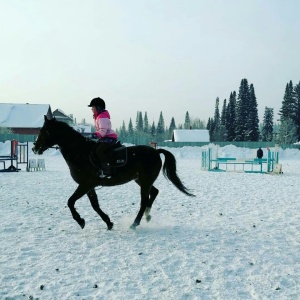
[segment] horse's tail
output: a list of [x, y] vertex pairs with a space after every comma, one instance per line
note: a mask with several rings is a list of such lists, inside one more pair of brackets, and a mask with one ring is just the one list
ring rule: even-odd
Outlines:
[[163, 172], [164, 176], [168, 179], [183, 193], [189, 196], [195, 197], [195, 195], [191, 194], [181, 181], [177, 174], [176, 169], [176, 160], [173, 154], [170, 152], [166, 150], [162, 149], [158, 149], [157, 152], [160, 153], [164, 154], [165, 158], [165, 161], [163, 165]]

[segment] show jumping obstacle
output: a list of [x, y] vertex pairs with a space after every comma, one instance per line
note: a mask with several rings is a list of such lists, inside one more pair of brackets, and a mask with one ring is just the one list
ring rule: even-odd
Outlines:
[[201, 166], [203, 170], [211, 171], [216, 172], [221, 172], [232, 171], [250, 173], [275, 173], [282, 174], [282, 166], [279, 162], [279, 157], [277, 147], [275, 147], [274, 152], [267, 148], [267, 158], [258, 158], [242, 160], [238, 159], [234, 157], [218, 157], [218, 148], [217, 146], [215, 158], [212, 158], [212, 150], [214, 150], [210, 147], [202, 151], [201, 158]]
[[[2, 163], [2, 169], [0, 169], [0, 172], [16, 172], [20, 171], [19, 166], [19, 164], [26, 164], [26, 170], [28, 170], [28, 142], [22, 143], [20, 143], [16, 140], [11, 140], [11, 151], [9, 155], [0, 155], [0, 163]], [[10, 162], [10, 166], [6, 168], [6, 162]]]

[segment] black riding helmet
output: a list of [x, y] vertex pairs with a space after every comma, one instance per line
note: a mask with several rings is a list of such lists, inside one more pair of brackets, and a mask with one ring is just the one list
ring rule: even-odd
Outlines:
[[97, 110], [101, 109], [99, 110], [105, 110], [106, 104], [105, 106], [105, 102], [102, 98], [98, 97], [93, 99], [92, 99], [89, 105], [87, 106], [90, 107], [94, 106], [98, 109]]

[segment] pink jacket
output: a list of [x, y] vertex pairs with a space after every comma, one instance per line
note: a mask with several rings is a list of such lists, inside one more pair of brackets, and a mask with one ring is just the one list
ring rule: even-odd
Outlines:
[[98, 138], [102, 138], [106, 137], [115, 138], [117, 139], [117, 135], [114, 130], [111, 129], [111, 125], [110, 116], [109, 112], [106, 110], [95, 116], [94, 117], [94, 122], [96, 130], [95, 134], [96, 133], [97, 134]]

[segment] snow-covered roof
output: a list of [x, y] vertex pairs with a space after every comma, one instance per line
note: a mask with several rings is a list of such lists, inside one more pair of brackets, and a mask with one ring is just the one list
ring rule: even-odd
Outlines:
[[194, 129], [188, 130], [181, 129], [177, 130], [174, 130], [173, 135], [173, 140], [176, 142], [209, 142], [209, 131], [207, 130]]
[[10, 128], [41, 128], [44, 123], [44, 115], [51, 117], [52, 114], [50, 104], [20, 104], [0, 103], [0, 126]]

